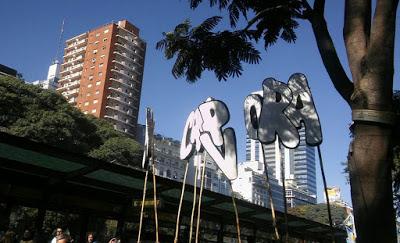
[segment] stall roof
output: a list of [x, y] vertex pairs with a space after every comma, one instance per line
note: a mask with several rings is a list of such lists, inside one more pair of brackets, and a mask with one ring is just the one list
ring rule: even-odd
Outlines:
[[[143, 187], [145, 172], [137, 169], [116, 164], [105, 162], [32, 141], [0, 132], [0, 200], [13, 200], [22, 204], [39, 205], [44, 200], [48, 200], [50, 206], [58, 207], [61, 202], [65, 208], [69, 202], [75, 208], [84, 207], [95, 210], [107, 210], [107, 204], [112, 212], [117, 214], [126, 206], [136, 214], [137, 209], [133, 208], [132, 201], [141, 199]], [[345, 231], [312, 221], [291, 215], [288, 215], [289, 234], [303, 239], [326, 240], [333, 234], [337, 237], [345, 239]], [[222, 221], [234, 223], [234, 213], [231, 197], [205, 190], [203, 195], [202, 206], [202, 214], [206, 220], [214, 221], [218, 223]], [[242, 200], [237, 200], [237, 204], [241, 225], [266, 232], [273, 232], [272, 225], [271, 210]], [[162, 177], [157, 177], [157, 196], [161, 198], [166, 206], [160, 209], [160, 212], [175, 214], [179, 201], [182, 184]], [[187, 184], [184, 198], [183, 213], [188, 212], [191, 208], [194, 188]], [[53, 200], [49, 200], [49, 192], [56, 185], [62, 187], [65, 195], [59, 195], [61, 192], [53, 193]], [[276, 211], [279, 228], [284, 228], [284, 214]], [[81, 198], [79, 203], [74, 202], [71, 198], [74, 194]], [[7, 185], [13, 185], [14, 190], [6, 190]], [[86, 193], [90, 193], [90, 199], [84, 200]], [[147, 184], [149, 189], [153, 187], [151, 180]]]

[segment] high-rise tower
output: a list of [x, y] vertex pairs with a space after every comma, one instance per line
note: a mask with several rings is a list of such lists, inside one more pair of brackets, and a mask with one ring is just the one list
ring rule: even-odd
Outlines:
[[[300, 138], [300, 142], [298, 147], [294, 149], [288, 149], [280, 146], [277, 138], [274, 144], [264, 145], [265, 156], [265, 160], [271, 172], [278, 181], [282, 183], [280, 162], [283, 161], [285, 170], [284, 174], [286, 180], [290, 185], [294, 185], [311, 195], [316, 195], [316, 177], [315, 154], [315, 149], [305, 143], [305, 130], [303, 129], [299, 130]], [[262, 145], [257, 141], [248, 138], [246, 142], [246, 161], [262, 161]]]
[[113, 124], [115, 129], [134, 137], [135, 136], [140, 102], [146, 44], [139, 36], [139, 29], [124, 19], [115, 23], [108, 24], [78, 35], [67, 40], [64, 55], [64, 62], [61, 68], [61, 79], [58, 81], [59, 85], [58, 91], [67, 98], [68, 102], [74, 105], [80, 109], [86, 114], [91, 114], [97, 117], [107, 119]]

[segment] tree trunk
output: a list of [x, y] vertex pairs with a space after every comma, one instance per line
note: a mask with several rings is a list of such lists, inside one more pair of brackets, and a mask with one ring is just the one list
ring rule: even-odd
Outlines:
[[354, 133], [355, 135], [349, 160], [349, 166], [351, 189], [352, 201], [354, 209], [355, 220], [355, 224], [357, 228], [357, 242], [397, 242], [396, 237], [395, 213], [393, 207], [391, 171], [392, 165], [392, 161], [387, 158], [391, 157], [389, 153], [391, 147], [389, 143], [391, 140], [391, 128], [372, 124], [364, 124], [357, 122], [354, 125]]

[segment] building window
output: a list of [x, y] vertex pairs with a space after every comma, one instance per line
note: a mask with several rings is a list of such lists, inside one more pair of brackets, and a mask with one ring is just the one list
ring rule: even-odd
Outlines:
[[95, 41], [94, 43], [96, 46], [99, 42], [100, 41]]
[[90, 80], [93, 80], [93, 75], [91, 75], [87, 78]]
[[101, 81], [97, 81], [96, 83], [96, 87], [97, 86], [101, 84]]
[[92, 113], [96, 113], [96, 109], [94, 109], [90, 112]]
[[96, 53], [98, 52], [96, 48], [94, 51], [93, 49], [93, 54], [98, 54]]
[[86, 95], [87, 97], [91, 96], [91, 93], [87, 93]]
[[88, 111], [85, 111], [82, 113], [87, 114], [88, 114]]
[[104, 54], [99, 57], [102, 59], [106, 56]]
[[92, 61], [93, 64], [96, 60], [96, 58], [92, 58], [91, 62]]
[[92, 84], [88, 84], [87, 87], [90, 88], [92, 87]]
[[99, 66], [99, 68], [102, 68], [103, 67], [103, 63], [100, 63]]
[[107, 38], [105, 38], [104, 37], [103, 42], [106, 42], [107, 40]]
[[89, 104], [89, 102], [85, 102], [84, 105], [84, 106], [88, 106]]
[[104, 73], [100, 72], [99, 71], [98, 76], [102, 76], [103, 74]]
[[104, 34], [108, 33], [109, 31], [109, 29], [105, 29], [107, 30], [104, 30]]
[[93, 104], [99, 103], [98, 102], [98, 100], [96, 98], [94, 101], [93, 99]]
[[104, 46], [103, 45], [102, 50], [105, 50], [106, 48], [106, 46]]
[[95, 94], [99, 94], [99, 90], [96, 90]]
[[96, 37], [100, 36], [100, 33], [96, 33], [95, 37], [96, 35]]

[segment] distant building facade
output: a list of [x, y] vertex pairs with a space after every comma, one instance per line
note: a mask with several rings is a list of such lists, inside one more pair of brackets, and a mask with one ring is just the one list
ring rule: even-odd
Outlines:
[[51, 65], [49, 67], [47, 78], [46, 80], [41, 80], [33, 81], [32, 84], [35, 85], [39, 86], [44, 89], [56, 90], [58, 87], [58, 82], [60, 78], [60, 70], [61, 66], [59, 62], [57, 61], [53, 61], [55, 62]]
[[[247, 138], [246, 143], [246, 161], [262, 161], [264, 159], [274, 179], [277, 179], [279, 184], [282, 185], [282, 174], [284, 174], [285, 179], [288, 198], [288, 206], [306, 203], [315, 204], [317, 200], [316, 197], [317, 193], [316, 178], [315, 153], [315, 149], [305, 143], [305, 130], [301, 129], [299, 132], [300, 136], [300, 142], [298, 147], [294, 149], [288, 149], [279, 145], [279, 140], [277, 139], [273, 144], [263, 145], [258, 141]], [[281, 162], [284, 162], [284, 173], [281, 172]], [[264, 146], [265, 155], [263, 156], [262, 146]], [[295, 199], [300, 196], [299, 200]]]
[[18, 71], [14, 69], [4, 65], [0, 64], [0, 76], [6, 76], [17, 77]]
[[[255, 204], [269, 208], [270, 208], [270, 205], [268, 187], [263, 163], [256, 161], [247, 161], [238, 165], [238, 177], [233, 183], [233, 190], [238, 193], [246, 200]], [[269, 174], [269, 185], [271, 189], [272, 199], [274, 205], [274, 209], [282, 212], [284, 211], [283, 190], [281, 185], [279, 185], [278, 180], [273, 177], [272, 174]]]
[[135, 137], [141, 93], [146, 45], [144, 41], [139, 37], [139, 29], [124, 19], [115, 23], [108, 24], [78, 35], [67, 40], [65, 44], [64, 61], [61, 68], [58, 92], [65, 96], [69, 103], [77, 107], [86, 114], [91, 114], [97, 117], [109, 120], [113, 125], [115, 129], [124, 133], [132, 137]]

